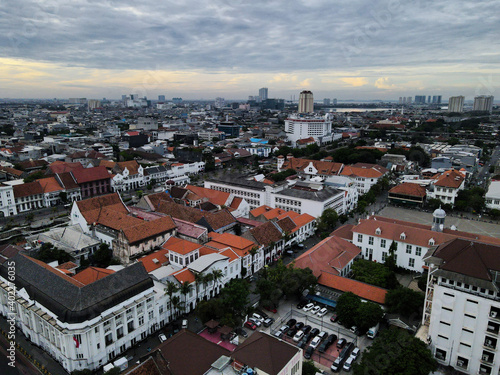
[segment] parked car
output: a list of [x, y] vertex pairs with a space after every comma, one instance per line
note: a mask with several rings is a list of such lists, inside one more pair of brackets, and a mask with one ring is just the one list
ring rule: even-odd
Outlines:
[[346, 339], [342, 338], [340, 338], [337, 343], [337, 348], [342, 349], [346, 344]]
[[357, 347], [355, 347], [349, 356], [354, 357], [354, 359], [358, 359], [356, 358], [358, 357], [360, 353], [360, 349]]
[[309, 300], [301, 300], [297, 305], [297, 309], [303, 309], [309, 302]]
[[295, 335], [293, 337], [293, 341], [298, 342], [303, 338], [305, 334], [304, 333], [304, 332], [300, 330], [298, 331], [297, 331]]
[[314, 349], [316, 349], [319, 345], [321, 341], [321, 340], [322, 339], [317, 336], [311, 341], [310, 346], [311, 347]]
[[336, 341], [337, 337], [335, 334], [331, 334], [327, 339], [323, 341], [318, 349], [318, 351], [322, 353], [324, 352]]
[[244, 326], [252, 330], [256, 330], [257, 328], [257, 326], [253, 321], [249, 320], [244, 323]]
[[278, 331], [273, 334], [277, 337], [280, 337], [289, 330], [289, 326], [285, 325], [283, 325]]
[[288, 329], [287, 335], [290, 337], [292, 337], [299, 331], [294, 327], [292, 328], [289, 330]]
[[322, 317], [327, 314], [328, 310], [326, 307], [324, 307], [320, 309], [317, 313], [318, 317]]
[[344, 371], [349, 372], [351, 370], [352, 364], [354, 360], [354, 359], [351, 355], [345, 362], [343, 366]]
[[241, 336], [246, 338], [247, 336], [248, 338], [248, 334], [243, 328], [239, 327], [234, 331]]
[[331, 334], [327, 339], [326, 342], [328, 342], [330, 346], [331, 345], [337, 340], [337, 336], [335, 334]]
[[315, 305], [317, 306], [315, 306], [311, 309], [311, 313], [313, 314], [317, 314], [321, 309], [321, 306]]
[[311, 335], [316, 336], [319, 334], [320, 330], [318, 328], [314, 328], [310, 331]]
[[160, 342], [161, 343], [162, 343], [167, 340], [167, 338], [165, 334], [161, 333], [161, 335], [160, 333], [158, 337]]
[[304, 355], [304, 356], [306, 359], [310, 359], [311, 358], [314, 351], [314, 348], [310, 346], [305, 350]]
[[260, 327], [262, 324], [260, 320], [259, 320], [251, 317], [247, 320], [252, 322], [258, 327]]
[[339, 372], [343, 364], [344, 359], [340, 357], [339, 357], [337, 358], [336, 358], [334, 362], [333, 362], [331, 366], [331, 370], [334, 372]]
[[350, 329], [350, 331], [356, 335], [360, 334], [359, 333], [359, 331], [357, 327], [357, 326], [352, 326]]
[[273, 307], [270, 306], [266, 306], [263, 308], [273, 313], [277, 313], [277, 309]]
[[338, 320], [338, 315], [335, 313], [334, 312], [330, 318], [330, 321], [333, 322], [337, 322]]
[[321, 331], [317, 336], [322, 340], [326, 338], [327, 336], [328, 338], [328, 333], [325, 331]]
[[257, 313], [255, 313], [250, 317], [253, 319], [258, 321], [262, 323], [264, 321], [264, 317]]
[[275, 320], [272, 318], [268, 318], [264, 320], [263, 324], [265, 327], [269, 327]]
[[308, 311], [309, 311], [314, 308], [315, 305], [313, 303], [309, 303], [303, 307], [303, 311], [307, 312]]
[[297, 321], [295, 320], [297, 319], [291, 319], [285, 324], [289, 327], [294, 327]]
[[309, 325], [304, 326], [302, 329], [304, 332], [304, 333], [308, 334], [311, 330], [313, 328]]
[[295, 328], [297, 328], [299, 330], [303, 328], [304, 327], [304, 323], [302, 322], [298, 322], [295, 324]]
[[187, 329], [188, 327], [188, 321], [187, 319], [183, 319], [181, 324], [181, 328], [183, 329]]
[[260, 309], [255, 309], [255, 313], [259, 314], [264, 320], [269, 317], [265, 312]]
[[302, 349], [306, 346], [309, 341], [311, 337], [309, 334], [305, 334], [301, 340], [298, 344], [297, 346]]

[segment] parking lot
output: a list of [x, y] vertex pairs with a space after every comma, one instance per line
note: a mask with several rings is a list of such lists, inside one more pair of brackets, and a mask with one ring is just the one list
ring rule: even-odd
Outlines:
[[[315, 349], [311, 358], [316, 364], [317, 367], [331, 373], [330, 367], [334, 360], [338, 357], [341, 350], [337, 348], [337, 343], [339, 339], [344, 338], [347, 342], [351, 342], [362, 351], [373, 342], [364, 335], [357, 336], [348, 329], [337, 323], [331, 322], [332, 312], [330, 311], [321, 318], [312, 313], [297, 309], [296, 302], [284, 301], [279, 305], [277, 313], [266, 312], [269, 316], [274, 318], [275, 322], [269, 327], [261, 327], [260, 330], [273, 335], [284, 325], [291, 319], [295, 319], [297, 321], [326, 332], [328, 335], [333, 334], [337, 335], [337, 339], [324, 353], [320, 353]], [[293, 338], [285, 334], [280, 338], [293, 345], [299, 344], [293, 340]], [[303, 348], [304, 352], [310, 342]], [[357, 361], [361, 360], [358, 357]]]

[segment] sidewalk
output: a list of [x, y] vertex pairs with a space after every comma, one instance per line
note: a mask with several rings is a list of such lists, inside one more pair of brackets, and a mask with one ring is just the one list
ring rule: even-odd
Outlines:
[[[42, 365], [53, 375], [60, 375], [67, 374], [66, 370], [54, 359], [46, 352], [44, 350], [37, 347], [27, 340], [23, 333], [17, 329], [15, 341], [23, 348], [37, 361]], [[0, 328], [8, 333], [9, 326], [5, 318], [0, 316]], [[22, 354], [18, 352], [17, 356], [21, 356]]]

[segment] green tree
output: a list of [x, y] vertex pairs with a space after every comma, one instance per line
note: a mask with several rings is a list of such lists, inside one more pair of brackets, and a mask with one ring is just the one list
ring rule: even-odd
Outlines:
[[222, 280], [222, 279], [224, 275], [221, 269], [213, 269], [211, 273], [211, 277], [213, 282], [213, 287], [214, 295], [215, 297], [216, 291], [218, 288], [220, 280]]
[[187, 296], [191, 291], [193, 289], [193, 285], [188, 281], [186, 281], [182, 283], [179, 289], [180, 293], [184, 296], [184, 305], [183, 303], [184, 308], [187, 308]]
[[108, 267], [111, 263], [113, 259], [113, 254], [108, 244], [104, 243], [102, 243], [99, 247], [92, 255], [92, 264], [96, 265], [96, 266], [104, 268]]
[[382, 308], [378, 304], [371, 302], [366, 302], [360, 304], [356, 312], [355, 323], [361, 333], [365, 333], [368, 329], [374, 326], [380, 322], [384, 314]]
[[181, 311], [184, 307], [183, 303], [180, 298], [180, 297], [176, 295], [177, 296], [173, 296], [171, 301], [171, 305], [174, 313], [173, 312], [174, 317], [177, 317], [180, 310]]
[[305, 360], [303, 361], [302, 370], [302, 375], [317, 375], [315, 374], [319, 372], [319, 369], [317, 368], [312, 360]]
[[398, 283], [395, 273], [383, 264], [374, 262], [367, 260], [362, 259], [358, 259], [353, 263], [352, 270], [353, 274], [353, 278], [359, 281], [384, 288], [389, 289], [397, 287]]
[[48, 263], [54, 261], [58, 261], [58, 264], [61, 264], [70, 261], [74, 260], [68, 252], [61, 250], [54, 246], [50, 243], [44, 243], [41, 247], [37, 252], [35, 257], [39, 260]]
[[201, 301], [196, 305], [195, 314], [199, 318], [201, 322], [205, 323], [210, 320], [215, 319], [213, 320], [218, 320], [224, 315], [226, 310], [224, 304], [221, 299], [215, 298], [207, 301]]
[[404, 330], [394, 328], [382, 332], [379, 337], [375, 339], [371, 347], [364, 351], [361, 362], [353, 366], [354, 375], [427, 375], [431, 372], [437, 369], [437, 362], [433, 357], [431, 352], [427, 347], [425, 343], [411, 335]]
[[317, 230], [320, 234], [322, 238], [326, 237], [334, 230], [336, 225], [339, 218], [337, 213], [333, 208], [325, 209], [319, 219], [319, 224], [318, 222]]
[[397, 288], [392, 290], [387, 293], [385, 302], [389, 312], [399, 314], [404, 316], [409, 317], [413, 315], [421, 315], [422, 311], [422, 307], [424, 304], [424, 294], [401, 286]]
[[242, 279], [232, 279], [226, 286], [222, 291], [221, 297], [227, 310], [228, 311], [237, 316], [241, 316], [243, 313], [248, 302], [249, 290], [249, 285], [247, 281]]
[[394, 272], [397, 268], [396, 259], [397, 243], [393, 240], [389, 248], [389, 252], [388, 255], [385, 260], [384, 264], [389, 270]]
[[338, 315], [339, 321], [341, 321], [343, 325], [349, 327], [355, 325], [356, 321], [356, 315], [359, 307], [362, 302], [358, 296], [351, 292], [343, 293], [338, 299], [336, 309]]
[[103, 374], [104, 375], [118, 375], [122, 372], [121, 371], [119, 367], [113, 367], [113, 368]]
[[29, 183], [34, 181], [38, 179], [41, 179], [46, 176], [45, 175], [43, 171], [38, 171], [28, 175], [23, 181], [25, 183]]
[[165, 294], [167, 294], [169, 298], [169, 304], [168, 309], [172, 312], [174, 308], [173, 303], [173, 295], [178, 292], [179, 288], [176, 283], [175, 283], [171, 281], [167, 281], [166, 286], [165, 290], [164, 288]]

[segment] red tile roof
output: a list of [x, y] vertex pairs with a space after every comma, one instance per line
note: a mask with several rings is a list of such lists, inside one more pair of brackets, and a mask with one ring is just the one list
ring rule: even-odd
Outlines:
[[115, 273], [115, 271], [107, 269], [95, 267], [89, 267], [84, 270], [80, 272], [73, 276], [73, 279], [78, 281], [84, 285], [88, 285], [109, 275]]
[[355, 177], [372, 178], [378, 178], [380, 177], [385, 173], [375, 168], [365, 168], [350, 166], [345, 166], [340, 175], [345, 176]]
[[250, 214], [254, 217], [256, 218], [261, 215], [268, 211], [272, 210], [272, 208], [271, 207], [266, 205], [262, 205], [250, 211]]
[[33, 182], [16, 185], [13, 185], [13, 190], [15, 199], [16, 198], [30, 196], [39, 194], [43, 194], [43, 189], [39, 182], [37, 181], [33, 181]]
[[40, 184], [41, 185], [44, 192], [45, 193], [55, 192], [59, 191], [63, 191], [64, 189], [54, 177], [48, 177], [41, 179], [37, 180]]
[[298, 268], [310, 268], [315, 276], [319, 277], [322, 272], [328, 272], [332, 274], [339, 275], [342, 270], [361, 253], [361, 249], [349, 242], [339, 237], [334, 236], [326, 238], [308, 250], [300, 256], [295, 259], [295, 266]]
[[84, 168], [81, 163], [77, 162], [72, 163], [60, 161], [56, 161], [52, 163], [47, 167], [55, 174], [58, 173], [71, 172], [75, 170], [80, 170], [84, 169]]
[[218, 234], [214, 232], [211, 232], [210, 235], [212, 238], [212, 242], [218, 243], [225, 246], [230, 247], [234, 250], [248, 251], [257, 244], [249, 240], [239, 236], [233, 234], [227, 233]]
[[75, 178], [78, 184], [80, 184], [93, 181], [97, 181], [105, 179], [110, 179], [110, 175], [106, 168], [100, 166], [98, 167], [80, 169], [76, 169], [72, 171], [73, 175]]
[[168, 250], [163, 248], [162, 249], [154, 252], [139, 259], [139, 261], [143, 263], [144, 267], [148, 273], [153, 271], [169, 263], [168, 254]]
[[464, 175], [463, 174], [459, 172], [454, 170], [450, 170], [443, 173], [437, 180], [434, 185], [436, 186], [452, 188], [459, 188], [462, 184], [465, 179]]
[[207, 198], [211, 202], [216, 205], [222, 206], [227, 205], [230, 195], [230, 193], [215, 190], [196, 186], [191, 185], [187, 185], [186, 188], [195, 194], [203, 198]]
[[309, 159], [304, 159], [292, 157], [285, 161], [281, 169], [285, 170], [288, 169], [292, 169], [304, 172], [305, 170], [311, 163], [318, 172], [317, 173], [321, 175], [338, 175], [339, 171], [342, 169], [343, 165], [342, 163], [338, 163], [326, 161], [321, 161]]
[[426, 195], [426, 188], [417, 184], [411, 183], [403, 183], [401, 184], [396, 186], [389, 190], [389, 194], [398, 194], [410, 196], [421, 197], [425, 197]]
[[127, 228], [122, 229], [125, 236], [130, 244], [135, 243], [149, 238], [158, 236], [174, 230], [176, 226], [171, 217], [167, 216], [151, 221], [143, 221], [139, 219], [138, 220], [142, 221], [138, 224]]
[[163, 243], [162, 249], [180, 254], [181, 255], [185, 255], [198, 249], [203, 245], [186, 240], [175, 237], [171, 237], [164, 245]]
[[129, 211], [122, 201], [118, 193], [114, 193], [105, 195], [87, 199], [76, 202], [79, 210], [86, 220], [89, 225], [96, 222], [102, 210], [106, 208], [119, 213], [128, 214]]
[[339, 276], [326, 272], [322, 272], [318, 280], [319, 284], [330, 288], [344, 292], [351, 292], [363, 299], [375, 302], [380, 304], [384, 304], [387, 292], [387, 290], [351, 279]]
[[193, 283], [195, 280], [194, 273], [187, 268], [185, 268], [172, 275], [181, 283], [188, 282]]

